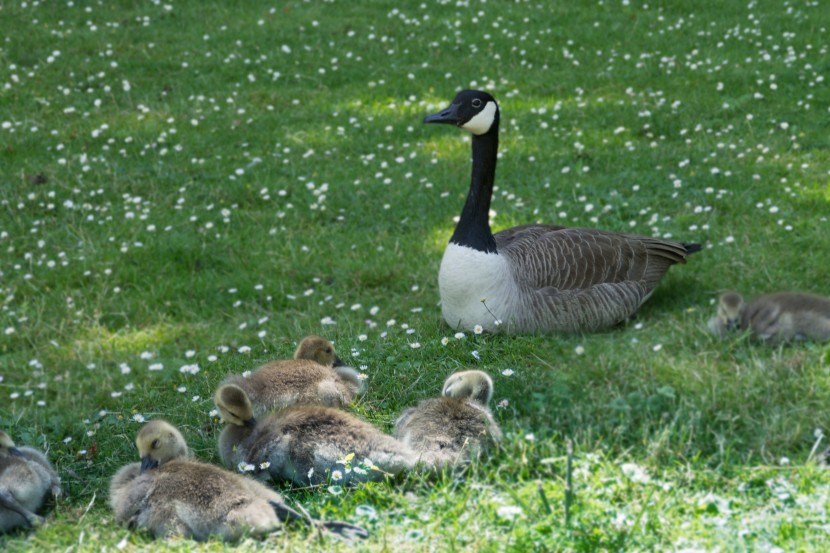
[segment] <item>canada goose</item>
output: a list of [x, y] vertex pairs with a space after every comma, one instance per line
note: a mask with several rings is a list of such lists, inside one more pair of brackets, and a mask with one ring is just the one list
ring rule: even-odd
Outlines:
[[416, 406], [408, 409], [397, 419], [395, 426], [396, 437], [421, 455], [427, 465], [440, 467], [457, 464], [479, 455], [501, 439], [501, 432], [487, 405], [492, 397], [493, 385], [491, 378], [485, 373], [475, 369], [452, 374], [444, 383], [442, 397], [424, 400]]
[[[117, 521], [134, 528], [144, 528], [157, 537], [178, 535], [202, 541], [213, 535], [232, 541], [247, 532], [253, 535], [262, 535], [278, 529], [282, 522], [293, 520], [306, 521], [304, 517], [286, 505], [282, 497], [257, 481], [215, 466], [189, 459], [187, 453], [188, 449], [180, 432], [166, 421], [154, 420], [143, 426], [136, 437], [141, 463], [132, 463], [122, 468], [114, 475], [110, 485], [110, 503]], [[368, 535], [364, 529], [339, 521], [324, 522], [312, 521], [316, 525], [347, 536], [364, 537]]]
[[472, 330], [478, 324], [485, 330], [514, 334], [529, 333], [592, 331], [614, 325], [631, 316], [648, 297], [671, 265], [685, 262], [686, 255], [700, 250], [700, 245], [585, 228], [571, 228], [555, 225], [527, 224], [492, 233], [488, 217], [495, 176], [498, 149], [499, 107], [491, 95], [481, 91], [465, 90], [459, 93], [448, 108], [425, 118], [423, 122], [453, 124], [472, 133], [472, 174], [469, 192], [458, 223], [445, 251], [439, 273], [439, 287], [443, 317], [451, 327]]
[[0, 431], [0, 533], [24, 525], [32, 527], [42, 524], [44, 518], [34, 513], [40, 508], [47, 493], [55, 497], [61, 493], [59, 479], [45, 456], [38, 450], [28, 447], [16, 447], [14, 442], [7, 433]]
[[715, 335], [723, 336], [728, 329], [749, 330], [754, 338], [774, 344], [782, 342], [804, 340], [825, 341], [830, 340], [830, 298], [812, 294], [789, 292], [782, 292], [758, 296], [747, 303], [738, 292], [727, 292], [720, 296], [716, 317], [710, 320], [709, 327]]
[[299, 403], [316, 403], [336, 407], [342, 407], [351, 403], [355, 395], [362, 391], [362, 382], [357, 371], [345, 365], [336, 354], [332, 343], [321, 337], [312, 335], [305, 338], [299, 343], [292, 360], [278, 360], [270, 362], [260, 367], [248, 377], [233, 375], [226, 378], [223, 383], [234, 384], [245, 390], [251, 400], [256, 415], [260, 415], [269, 410]]
[[382, 432], [371, 424], [338, 409], [317, 405], [294, 405], [275, 412], [260, 420], [255, 420], [250, 402], [242, 389], [231, 384], [222, 386], [215, 395], [216, 406], [226, 424], [219, 438], [220, 457], [227, 467], [250, 465], [254, 473], [303, 485], [324, 483], [330, 478], [341, 485], [356, 482], [381, 480], [387, 475], [395, 475], [415, 467], [419, 458], [410, 448]]

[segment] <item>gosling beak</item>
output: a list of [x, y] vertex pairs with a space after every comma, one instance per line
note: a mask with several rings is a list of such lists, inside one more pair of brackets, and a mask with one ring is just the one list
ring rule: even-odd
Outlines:
[[147, 470], [153, 469], [159, 466], [158, 461], [153, 459], [149, 455], [141, 458], [141, 472], [145, 472]]
[[252, 417], [248, 419], [243, 421], [243, 426], [247, 428], [254, 428], [256, 425], [256, 418]]
[[424, 123], [439, 123], [461, 125], [461, 120], [458, 112], [461, 104], [451, 104], [451, 105], [438, 113], [426, 116], [424, 119]]
[[726, 323], [726, 327], [729, 331], [733, 331], [738, 329], [738, 320], [736, 319], [727, 319]]
[[337, 356], [335, 356], [335, 358], [333, 362], [333, 367], [338, 367], [345, 366], [345, 364], [342, 360], [342, 359]]
[[8, 452], [13, 456], [21, 457], [25, 457], [24, 456], [23, 452], [19, 449], [15, 447], [10, 447], [9, 449], [8, 447]]

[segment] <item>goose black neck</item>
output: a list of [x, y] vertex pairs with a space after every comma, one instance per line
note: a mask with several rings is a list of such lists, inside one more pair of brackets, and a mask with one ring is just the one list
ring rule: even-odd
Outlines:
[[496, 122], [486, 134], [472, 136], [472, 174], [469, 192], [458, 223], [450, 242], [458, 245], [465, 246], [487, 253], [497, 253], [496, 243], [489, 224], [489, 212], [494, 183], [498, 148], [498, 122]]

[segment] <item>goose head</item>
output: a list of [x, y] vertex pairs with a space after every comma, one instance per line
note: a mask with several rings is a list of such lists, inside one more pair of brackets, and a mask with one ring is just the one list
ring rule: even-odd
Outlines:
[[744, 308], [744, 300], [740, 293], [731, 291], [725, 293], [720, 296], [717, 312], [717, 317], [727, 330], [735, 330], [739, 325], [741, 314]]
[[219, 412], [222, 419], [227, 423], [239, 426], [244, 426], [251, 427], [255, 425], [255, 421], [252, 404], [246, 392], [238, 386], [232, 384], [228, 384], [220, 387], [217, 391], [214, 398], [216, 408]]
[[487, 405], [492, 397], [493, 391], [493, 383], [491, 378], [484, 372], [477, 370], [469, 370], [454, 373], [448, 377], [444, 384], [442, 394], [446, 397], [454, 397], [470, 399], [482, 405]]
[[338, 367], [344, 365], [343, 361], [337, 356], [333, 345], [329, 340], [315, 335], [310, 335], [301, 340], [294, 354], [294, 359], [299, 360], [301, 359], [314, 361], [324, 366], [331, 367]]
[[498, 127], [499, 119], [499, 110], [498, 105], [494, 98], [486, 92], [473, 90], [463, 90], [456, 95], [450, 106], [439, 112], [425, 117], [424, 123], [436, 123], [453, 124], [476, 135], [483, 135]]
[[188, 450], [186, 442], [179, 430], [164, 420], [157, 419], [149, 422], [143, 426], [137, 435], [135, 440], [141, 460], [141, 472], [151, 469], [174, 459], [188, 456]]

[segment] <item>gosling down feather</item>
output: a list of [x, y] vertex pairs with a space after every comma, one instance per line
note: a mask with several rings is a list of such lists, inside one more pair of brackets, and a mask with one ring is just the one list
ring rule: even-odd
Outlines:
[[[142, 427], [135, 440], [142, 461], [121, 468], [112, 478], [110, 486], [110, 503], [117, 521], [130, 527], [148, 530], [154, 537], [181, 536], [202, 541], [214, 536], [233, 541], [246, 534], [260, 536], [279, 529], [285, 521], [295, 520], [308, 522], [306, 518], [286, 505], [281, 496], [257, 481], [221, 468], [190, 459], [185, 441], [178, 429], [163, 420], [153, 420]], [[329, 522], [311, 521], [314, 525], [348, 537], [364, 537], [368, 535], [364, 529], [344, 522], [334, 521]]]
[[56, 497], [61, 493], [58, 477], [45, 456], [39, 451], [29, 447], [16, 447], [14, 442], [7, 433], [0, 431], [0, 532], [6, 532], [16, 527], [25, 526], [33, 527], [42, 524], [44, 518], [36, 514], [48, 493]]
[[275, 360], [264, 365], [248, 376], [232, 375], [223, 380], [223, 384], [233, 384], [245, 390], [251, 401], [256, 415], [261, 415], [267, 411], [295, 404], [320, 404], [335, 407], [342, 407], [350, 404], [355, 396], [362, 391], [363, 384], [357, 371], [345, 365], [336, 354], [334, 347], [331, 342], [321, 337], [312, 335], [304, 338], [299, 344], [292, 360]]
[[418, 461], [418, 455], [407, 446], [385, 434], [369, 423], [337, 409], [318, 405], [294, 405], [275, 412], [257, 421], [245, 391], [235, 385], [224, 385], [216, 392], [215, 402], [222, 419], [227, 423], [219, 438], [219, 450], [223, 463], [228, 467], [248, 466], [255, 474], [293, 482], [302, 485], [326, 483], [330, 478], [340, 484], [380, 480], [414, 468]]
[[512, 334], [592, 331], [612, 326], [630, 317], [650, 295], [671, 265], [685, 262], [687, 255], [700, 250], [700, 245], [586, 228], [571, 228], [557, 225], [527, 224], [492, 233], [489, 222], [489, 212], [495, 177], [500, 120], [499, 107], [491, 95], [480, 91], [466, 90], [459, 93], [449, 107], [424, 119], [425, 123], [453, 124], [472, 133], [472, 174], [469, 192], [458, 223], [445, 251], [439, 273], [439, 287], [443, 317], [451, 327], [470, 330], [479, 325], [486, 330]]
[[723, 337], [729, 330], [748, 330], [755, 339], [774, 344], [801, 340], [824, 341], [830, 340], [830, 298], [806, 293], [782, 292], [759, 296], [746, 303], [741, 294], [733, 291], [724, 293], [720, 297], [716, 316], [709, 321], [709, 328], [714, 334]]
[[455, 465], [468, 461], [487, 451], [501, 439], [501, 432], [488, 407], [493, 391], [492, 379], [485, 373], [475, 369], [452, 374], [444, 383], [442, 397], [425, 400], [403, 412], [396, 422], [395, 435], [400, 441], [414, 449], [422, 458], [426, 464], [438, 468]]

